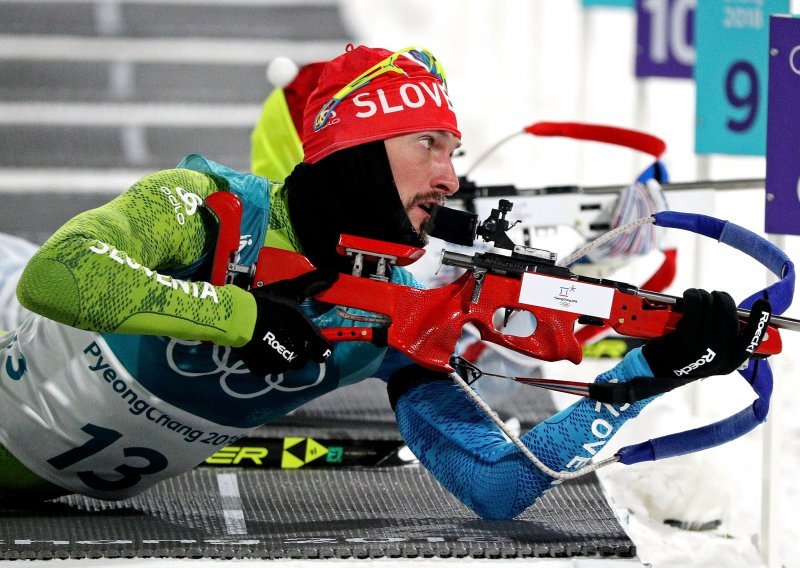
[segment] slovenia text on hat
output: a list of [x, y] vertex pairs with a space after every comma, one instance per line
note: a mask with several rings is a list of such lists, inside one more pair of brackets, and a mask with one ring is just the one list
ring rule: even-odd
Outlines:
[[302, 138], [306, 163], [315, 163], [333, 152], [360, 144], [426, 130], [438, 130], [447, 131], [461, 138], [452, 104], [440, 74], [441, 67], [429, 53], [419, 48], [410, 48], [394, 54], [384, 49], [348, 46], [347, 51], [327, 64], [320, 75], [316, 89], [309, 97], [304, 114]]

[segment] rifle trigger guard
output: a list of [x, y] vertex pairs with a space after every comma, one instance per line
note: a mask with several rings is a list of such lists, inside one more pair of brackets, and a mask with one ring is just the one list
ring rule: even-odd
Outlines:
[[487, 272], [487, 268], [473, 268], [472, 273], [475, 284], [472, 294], [471, 299], [471, 303], [476, 304], [478, 303], [480, 296], [483, 282]]

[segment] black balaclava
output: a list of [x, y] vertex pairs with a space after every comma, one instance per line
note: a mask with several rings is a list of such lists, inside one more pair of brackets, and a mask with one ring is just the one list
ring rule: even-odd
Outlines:
[[401, 244], [422, 247], [425, 243], [425, 238], [415, 231], [396, 188], [384, 142], [376, 141], [338, 151], [313, 164], [300, 163], [286, 180], [289, 215], [304, 254], [315, 266], [350, 273], [352, 259], [337, 254], [336, 247], [340, 234], [348, 234]]

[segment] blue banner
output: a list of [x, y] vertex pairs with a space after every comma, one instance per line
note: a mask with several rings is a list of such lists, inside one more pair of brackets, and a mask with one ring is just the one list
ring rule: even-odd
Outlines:
[[767, 126], [765, 232], [775, 234], [800, 234], [800, 95], [800, 18], [774, 16], [770, 18]]
[[618, 7], [632, 8], [634, 5], [634, 0], [583, 0], [583, 7], [599, 6]]
[[764, 155], [766, 147], [766, 95], [768, 62], [769, 14], [789, 12], [789, 0], [703, 0], [697, 5], [695, 42], [696, 46], [695, 79], [696, 83], [696, 114], [695, 149], [698, 154], [711, 154]]
[[694, 34], [694, 19], [697, 0], [636, 0], [637, 18], [637, 44], [635, 72], [637, 78], [654, 77], [692, 78], [695, 59]]

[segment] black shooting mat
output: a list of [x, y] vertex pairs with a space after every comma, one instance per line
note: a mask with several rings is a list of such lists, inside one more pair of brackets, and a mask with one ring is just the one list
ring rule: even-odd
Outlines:
[[635, 555], [634, 547], [607, 506], [593, 475], [558, 487], [513, 521], [484, 521], [474, 516], [419, 466], [326, 470], [227, 470], [205, 467], [165, 482], [134, 499], [110, 502], [72, 496], [45, 504], [36, 510], [0, 512], [0, 559], [187, 557], [191, 558], [335, 558], [466, 557], [489, 558], [593, 556], [629, 558]]
[[[161, 484], [130, 500], [108, 502], [77, 496], [66, 497], [23, 510], [0, 510], [0, 559], [95, 558], [385, 558], [465, 557], [488, 558], [573, 557], [634, 558], [636, 549], [614, 515], [594, 474], [559, 485], [513, 521], [482, 521], [435, 481], [422, 466], [396, 458], [401, 444], [382, 382], [370, 380], [329, 394], [298, 411], [279, 424], [259, 428], [253, 436], [221, 450], [210, 464]], [[555, 410], [549, 395], [526, 387], [508, 398], [508, 408], [497, 407], [504, 417], [515, 416], [523, 423], [544, 419]], [[378, 434], [362, 436], [374, 425]], [[370, 426], [350, 427], [360, 420]]]

